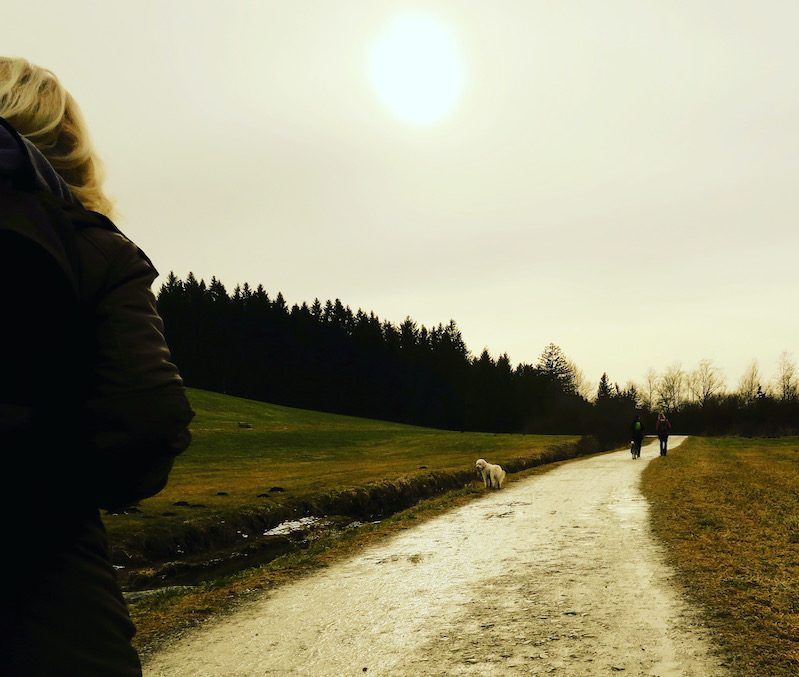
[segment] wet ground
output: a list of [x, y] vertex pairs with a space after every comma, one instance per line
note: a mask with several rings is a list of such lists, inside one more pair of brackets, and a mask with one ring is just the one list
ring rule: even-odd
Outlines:
[[178, 587], [190, 587], [267, 563], [282, 555], [307, 547], [317, 540], [337, 532], [359, 528], [363, 523], [348, 516], [335, 515], [324, 517], [307, 516], [283, 522], [269, 530], [237, 530], [238, 542], [231, 546], [209, 552], [205, 551], [176, 560], [150, 564], [141, 568], [115, 566], [126, 600], [132, 601], [158, 593], [163, 590]]
[[[482, 499], [423, 524], [324, 571], [269, 593], [232, 614], [209, 623], [149, 660], [144, 675], [240, 676], [263, 675], [500, 675], [533, 674], [582, 675], [724, 675], [697, 614], [680, 597], [670, 580], [673, 575], [648, 527], [648, 506], [638, 489], [640, 472], [658, 452], [656, 443], [643, 448], [641, 460], [632, 460], [627, 450], [572, 462], [545, 474], [512, 483]], [[672, 437], [672, 449], [684, 438]]]

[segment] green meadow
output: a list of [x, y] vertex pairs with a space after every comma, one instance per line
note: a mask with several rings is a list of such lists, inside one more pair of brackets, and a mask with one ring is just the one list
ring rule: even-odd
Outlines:
[[799, 675], [799, 437], [766, 439], [744, 438], [692, 438], [665, 457], [657, 458], [644, 471], [643, 489], [652, 506], [652, 519], [655, 532], [668, 546], [667, 552], [688, 595], [704, 607], [713, 636], [726, 650], [734, 675]]

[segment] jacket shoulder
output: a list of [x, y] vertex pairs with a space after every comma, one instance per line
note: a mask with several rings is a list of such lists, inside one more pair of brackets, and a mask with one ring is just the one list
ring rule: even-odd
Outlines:
[[138, 246], [117, 229], [89, 226], [76, 231], [76, 241], [80, 265], [80, 288], [85, 299], [95, 300], [105, 291], [115, 286], [120, 277], [127, 277], [133, 274], [146, 278], [151, 282], [158, 276], [158, 272], [147, 257]]

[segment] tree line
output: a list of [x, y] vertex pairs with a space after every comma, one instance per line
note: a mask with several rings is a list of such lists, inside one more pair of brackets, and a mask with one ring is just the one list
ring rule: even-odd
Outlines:
[[[207, 284], [190, 273], [183, 281], [171, 273], [158, 293], [158, 304], [173, 357], [189, 386], [290, 406], [454, 430], [541, 433], [591, 434], [605, 445], [626, 439], [629, 422], [638, 408], [648, 419], [659, 407], [691, 424], [691, 432], [700, 432], [720, 397], [714, 389], [701, 406], [682, 394], [686, 386], [674, 383], [674, 373], [654, 374], [647, 387], [631, 384], [622, 389], [604, 374], [596, 393], [591, 393], [580, 370], [555, 343], [545, 346], [536, 363], [512, 365], [506, 353], [494, 358], [484, 349], [478, 356], [470, 353], [455, 321], [427, 328], [407, 317], [400, 325], [381, 319], [372, 312], [354, 311], [339, 300], [288, 305], [280, 292], [273, 299], [262, 286], [237, 285], [231, 294], [216, 277]], [[766, 405], [762, 399], [747, 404], [756, 417]]]
[[579, 391], [581, 373], [556, 344], [546, 345], [537, 363], [512, 365], [506, 353], [494, 359], [486, 349], [476, 356], [470, 353], [454, 320], [428, 329], [409, 318], [398, 324], [382, 320], [372, 312], [354, 311], [339, 300], [288, 305], [280, 292], [272, 299], [262, 286], [237, 285], [231, 294], [216, 277], [207, 284], [190, 273], [183, 281], [171, 273], [157, 295], [169, 346], [187, 384], [191, 386], [291, 406], [448, 429], [491, 432], [584, 433], [595, 428], [595, 408]]
[[765, 378], [755, 360], [749, 364], [735, 386], [729, 388], [723, 371], [709, 359], [702, 359], [694, 370], [685, 370], [680, 363], [674, 363], [659, 373], [652, 369], [648, 371], [642, 385], [628, 384], [634, 391], [641, 408], [648, 412], [664, 411], [678, 422], [681, 432], [712, 435], [731, 434], [750, 436], [799, 435], [799, 379], [796, 366], [787, 351], [778, 356], [776, 376], [770, 381]]

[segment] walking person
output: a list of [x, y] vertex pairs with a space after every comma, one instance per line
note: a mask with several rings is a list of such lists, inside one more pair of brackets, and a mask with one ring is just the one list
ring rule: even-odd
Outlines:
[[0, 347], [0, 440], [5, 481], [0, 495], [5, 553], [0, 563], [0, 674], [6, 677], [82, 676], [87, 677], [135, 677], [141, 674], [140, 660], [130, 641], [135, 631], [113, 570], [99, 509], [122, 508], [159, 492], [165, 485], [175, 457], [190, 445], [188, 425], [193, 415], [176, 367], [172, 364], [150, 286], [158, 274], [147, 257], [108, 218], [112, 205], [103, 192], [99, 166], [77, 104], [52, 73], [22, 59], [0, 57], [0, 285], [3, 295]]
[[632, 436], [633, 448], [632, 447], [633, 458], [640, 458], [642, 441], [644, 436], [644, 428], [640, 417], [637, 413], [630, 426], [631, 436]]
[[664, 457], [667, 453], [668, 438], [671, 430], [671, 424], [663, 412], [660, 412], [656, 424], [656, 431], [658, 436], [660, 448], [660, 455]]

